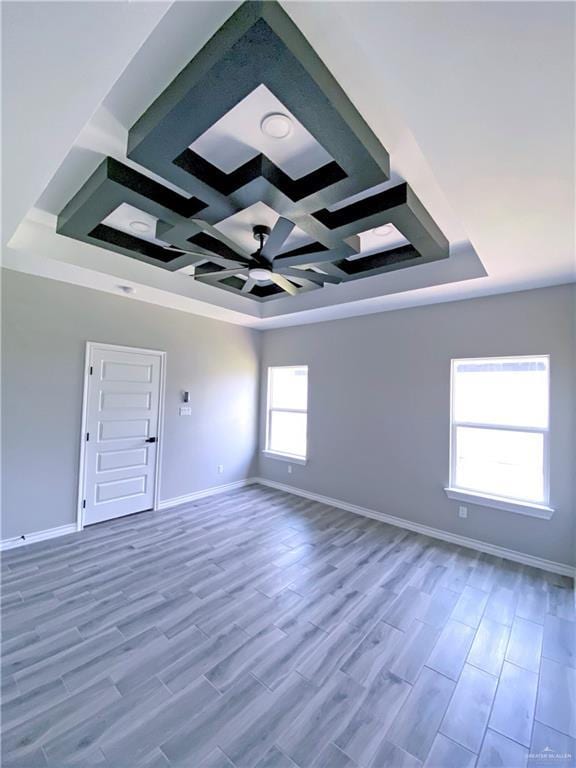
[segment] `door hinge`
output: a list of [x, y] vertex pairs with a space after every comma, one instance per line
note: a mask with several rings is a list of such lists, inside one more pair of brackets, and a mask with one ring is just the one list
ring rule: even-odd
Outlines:
[[86, 507], [86, 500], [84, 499], [82, 503], [82, 508], [85, 509]]
[[89, 369], [89, 375], [93, 375], [93, 366], [91, 365]]
[[90, 437], [90, 433], [88, 431], [86, 434], [86, 441], [89, 441]]

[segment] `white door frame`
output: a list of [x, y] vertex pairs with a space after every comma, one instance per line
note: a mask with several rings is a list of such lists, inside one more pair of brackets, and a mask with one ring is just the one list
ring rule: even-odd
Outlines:
[[166, 352], [159, 350], [140, 348], [114, 344], [86, 341], [84, 372], [83, 397], [80, 439], [80, 454], [76, 525], [78, 532], [84, 529], [84, 511], [83, 502], [85, 498], [85, 468], [86, 442], [85, 437], [87, 429], [88, 396], [90, 380], [90, 363], [93, 349], [103, 347], [110, 350], [133, 353], [153, 354], [160, 356], [159, 401], [158, 424], [158, 435], [155, 474], [154, 479], [154, 492], [153, 511], [157, 511], [159, 507], [160, 493], [160, 472], [162, 456], [164, 421], [164, 403], [166, 364]]

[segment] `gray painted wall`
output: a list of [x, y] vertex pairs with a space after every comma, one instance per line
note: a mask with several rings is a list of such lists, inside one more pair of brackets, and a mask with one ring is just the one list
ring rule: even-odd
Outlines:
[[[575, 370], [576, 333], [574, 323], [576, 292], [573, 286], [562, 286], [461, 302], [444, 304], [264, 332], [262, 351], [263, 374], [267, 365], [302, 364], [309, 365], [309, 460], [306, 466], [293, 465], [293, 474], [287, 474], [287, 463], [261, 456], [259, 473], [262, 477], [420, 523], [562, 563], [574, 563], [574, 444], [576, 375]], [[457, 518], [458, 502], [447, 499], [443, 490], [448, 480], [450, 376], [450, 358], [496, 355], [513, 355], [547, 353], [551, 354], [551, 503], [557, 510], [550, 522], [470, 504], [468, 520]], [[263, 447], [264, 412], [261, 408], [261, 443]]]
[[[3, 476], [2, 539], [75, 523], [85, 344], [87, 340], [165, 350], [167, 357], [164, 441], [161, 474], [161, 500], [172, 498], [253, 475], [256, 440], [258, 381], [259, 334], [247, 329], [55, 281], [3, 269]], [[181, 389], [190, 389], [193, 417], [178, 416]], [[224, 464], [224, 474], [217, 474], [217, 464]]]
[[[167, 379], [161, 498], [166, 499], [256, 475], [442, 529], [564, 563], [574, 562], [576, 335], [576, 289], [565, 286], [258, 333], [239, 327], [123, 298], [3, 269], [3, 484], [2, 539], [75, 522], [84, 348], [87, 340], [163, 349], [167, 352]], [[551, 357], [551, 500], [557, 511], [550, 522], [470, 504], [468, 520], [457, 518], [458, 503], [447, 499], [442, 489], [448, 480], [449, 407], [449, 370], [451, 357], [549, 353]], [[268, 365], [307, 363], [310, 368], [309, 462], [288, 474], [285, 462], [255, 456], [257, 431], [258, 361], [261, 354], [263, 373]], [[181, 389], [191, 390], [194, 417], [178, 417]], [[225, 475], [217, 475], [217, 464], [224, 464]]]

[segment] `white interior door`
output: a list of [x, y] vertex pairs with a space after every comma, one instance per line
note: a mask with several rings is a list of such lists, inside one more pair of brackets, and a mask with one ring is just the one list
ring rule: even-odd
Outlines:
[[153, 508], [158, 450], [158, 442], [162, 354], [105, 345], [90, 345], [89, 373], [87, 390], [84, 465], [84, 524], [87, 525]]

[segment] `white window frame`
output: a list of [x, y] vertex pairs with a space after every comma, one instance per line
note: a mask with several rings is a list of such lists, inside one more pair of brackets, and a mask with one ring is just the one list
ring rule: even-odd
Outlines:
[[[266, 409], [265, 442], [265, 447], [262, 453], [268, 457], [303, 465], [307, 464], [308, 442], [308, 376], [309, 368], [307, 364], [301, 364], [297, 365], [275, 365], [267, 367]], [[290, 413], [302, 413], [306, 415], [306, 456], [293, 455], [283, 452], [274, 451], [270, 449], [271, 423], [271, 415], [272, 411]], [[294, 370], [305, 368], [307, 377], [307, 409], [271, 408], [271, 392], [272, 370], [281, 368]]]
[[[496, 355], [477, 358], [455, 358], [451, 360], [450, 397], [450, 442], [449, 485], [444, 490], [448, 497], [452, 499], [540, 518], [551, 519], [554, 509], [549, 506], [550, 494], [550, 380], [551, 376], [550, 363], [550, 356], [546, 354], [509, 356]], [[492, 359], [516, 361], [525, 360], [532, 360], [536, 358], [547, 358], [548, 386], [548, 418], [546, 428], [539, 428], [477, 422], [456, 421], [454, 417], [455, 369], [457, 364], [464, 362], [478, 362]], [[476, 490], [463, 488], [456, 485], [456, 431], [458, 427], [468, 427], [482, 429], [535, 433], [543, 435], [543, 500], [533, 501], [493, 495]]]

